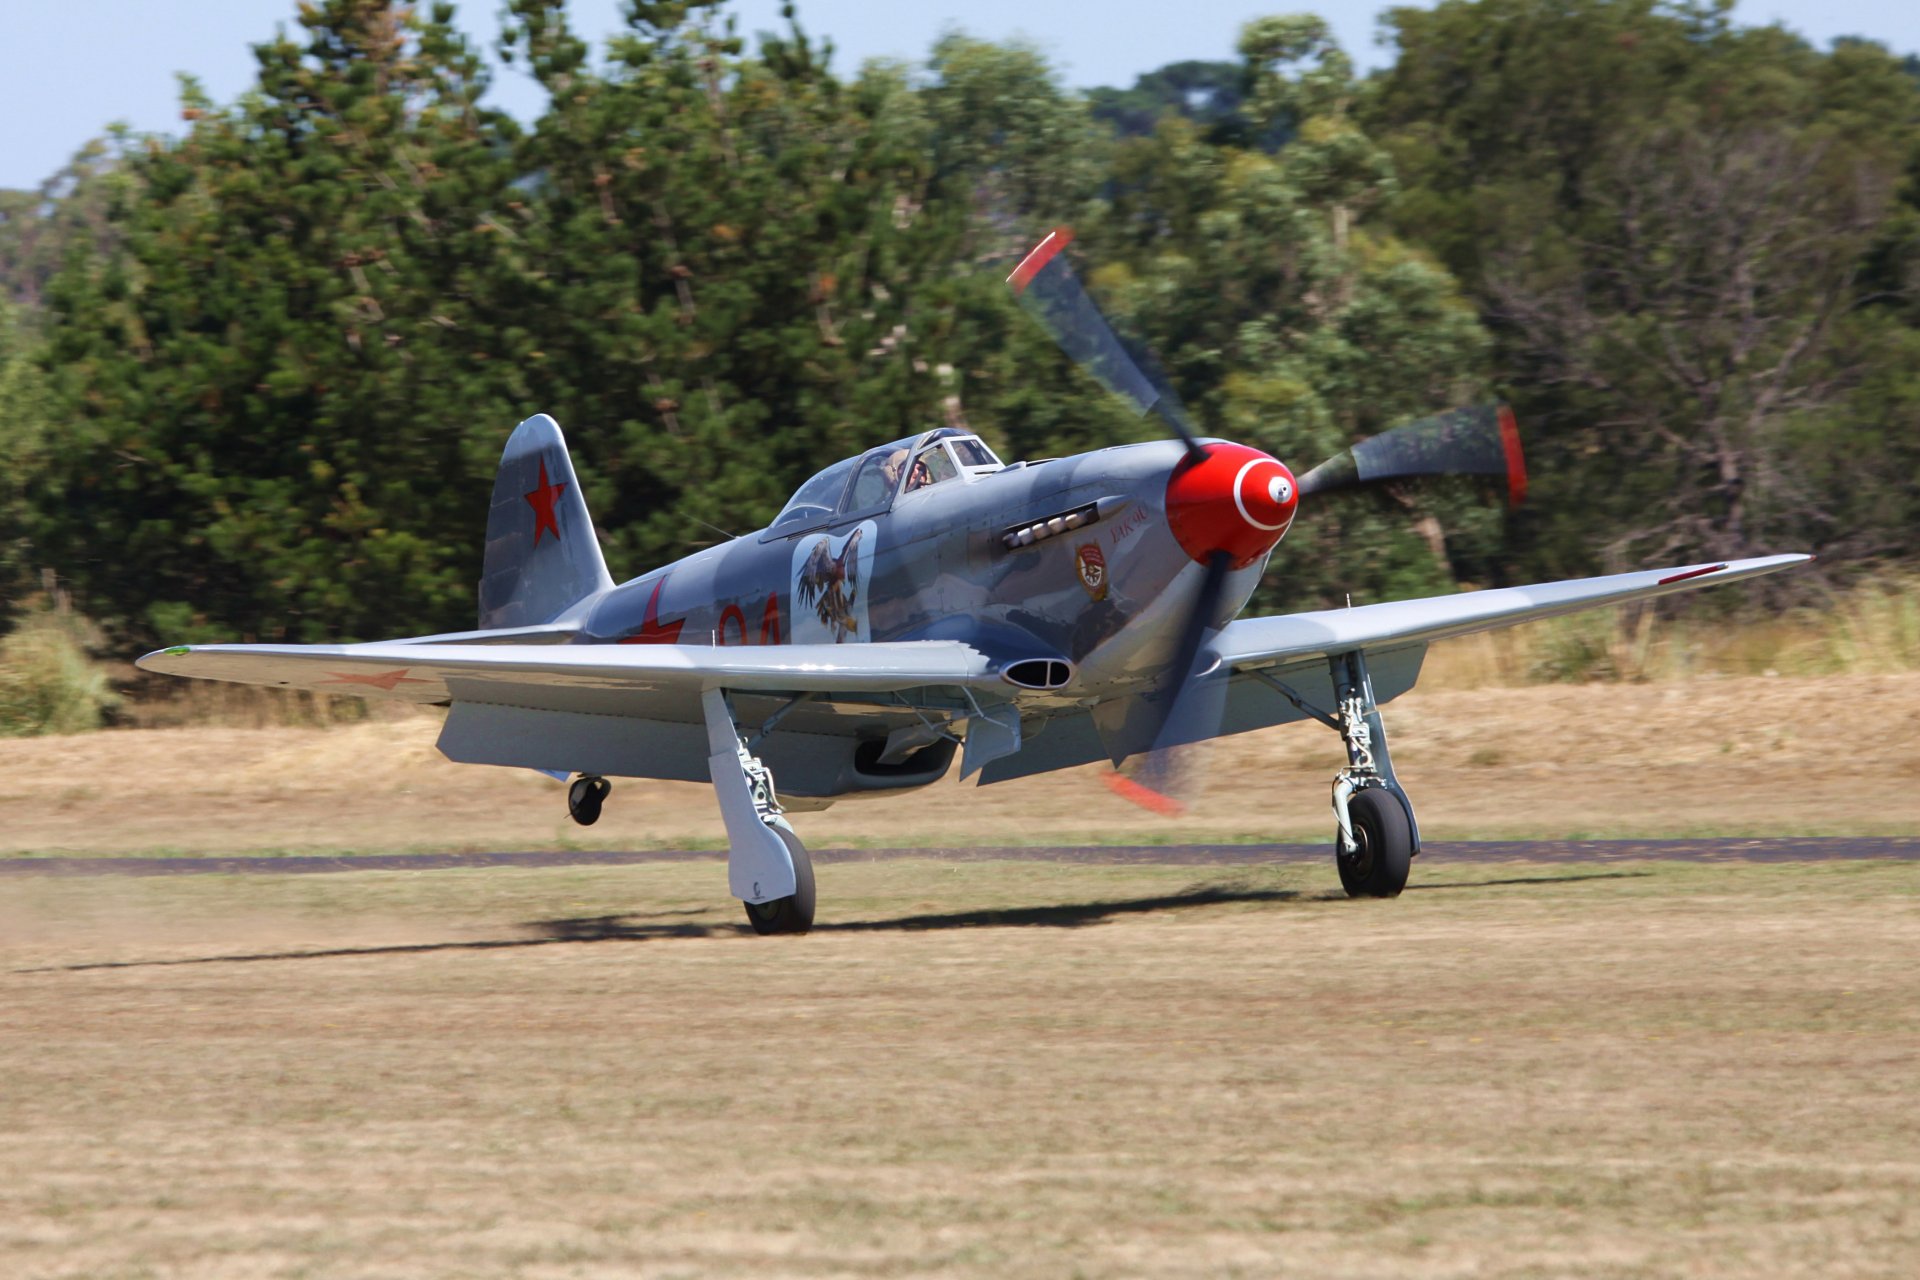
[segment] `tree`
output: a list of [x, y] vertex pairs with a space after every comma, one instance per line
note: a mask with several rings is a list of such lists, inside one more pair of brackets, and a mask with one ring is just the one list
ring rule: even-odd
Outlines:
[[387, 0], [329, 0], [301, 8], [299, 42], [285, 34], [256, 48], [260, 83], [234, 107], [219, 110], [189, 81], [182, 102], [191, 130], [177, 143], [155, 139], [123, 162], [130, 179], [115, 201], [116, 244], [83, 249], [49, 285], [50, 356], [64, 428], [36, 505], [40, 551], [78, 585], [82, 602], [133, 641], [229, 636], [315, 640], [466, 623], [479, 554], [469, 537], [453, 545], [448, 532], [478, 519], [492, 467], [474, 433], [496, 440], [515, 408], [493, 317], [484, 314], [506, 200], [512, 123], [478, 106], [485, 75], [439, 3], [428, 16]]
[[[1357, 91], [1350, 64], [1319, 18], [1293, 17], [1250, 22], [1241, 35], [1248, 138], [1285, 130], [1292, 140], [1271, 156], [1256, 147], [1218, 143], [1184, 119], [1164, 118], [1150, 137], [1123, 141], [1115, 158], [1112, 200], [1088, 238], [1094, 285], [1164, 363], [1170, 380], [1209, 431], [1260, 446], [1304, 469], [1360, 438], [1427, 412], [1484, 398], [1485, 335], [1444, 268], [1369, 221], [1395, 189], [1391, 163], [1352, 115]], [[1409, 491], [1398, 500], [1334, 499], [1303, 518], [1275, 560], [1276, 572], [1255, 603], [1265, 607], [1337, 602], [1348, 589], [1364, 600], [1401, 592], [1443, 589], [1455, 571], [1486, 580], [1499, 542], [1499, 513], [1461, 493], [1443, 487]], [[1433, 555], [1444, 544], [1453, 563]]]
[[0, 297], [0, 407], [0, 508], [0, 603], [0, 633], [13, 621], [9, 615], [28, 597], [37, 568], [30, 538], [32, 499], [40, 479], [47, 436], [48, 396], [38, 361], [40, 340], [20, 308]]
[[1401, 56], [1369, 85], [1360, 112], [1392, 156], [1403, 183], [1387, 214], [1400, 233], [1430, 248], [1455, 270], [1496, 337], [1494, 361], [1527, 430], [1536, 484], [1516, 549], [1531, 573], [1573, 573], [1667, 557], [1700, 558], [1807, 545], [1838, 554], [1912, 544], [1912, 502], [1861, 471], [1861, 459], [1899, 457], [1913, 402], [1881, 363], [1906, 345], [1913, 239], [1888, 212], [1897, 174], [1913, 160], [1920, 105], [1912, 77], [1880, 46], [1849, 40], [1823, 55], [1780, 27], [1735, 28], [1728, 4], [1631, 0], [1446, 0], [1429, 11], [1400, 8], [1387, 16]]
[[1560, 267], [1515, 258], [1497, 263], [1488, 280], [1496, 309], [1541, 381], [1591, 409], [1585, 432], [1630, 473], [1638, 514], [1611, 539], [1610, 558], [1735, 557], [1758, 553], [1789, 537], [1843, 533], [1829, 494], [1809, 485], [1792, 439], [1797, 424], [1832, 412], [1864, 371], [1842, 322], [1858, 304], [1863, 254], [1886, 212], [1888, 175], [1844, 153], [1784, 130], [1741, 129], [1728, 131], [1660, 130], [1638, 139], [1589, 174], [1591, 239], [1579, 244], [1577, 261]]
[[1245, 98], [1246, 72], [1241, 62], [1191, 60], [1173, 63], [1138, 76], [1133, 86], [1125, 90], [1102, 87], [1091, 89], [1087, 96], [1093, 117], [1124, 138], [1149, 135], [1164, 116], [1171, 114], [1193, 121], [1205, 129], [1224, 131], [1223, 137], [1236, 135], [1243, 123], [1242, 110]]

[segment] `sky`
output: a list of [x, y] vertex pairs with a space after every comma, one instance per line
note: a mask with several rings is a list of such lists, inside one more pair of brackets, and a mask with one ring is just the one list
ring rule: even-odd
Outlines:
[[[290, 23], [295, 0], [0, 0], [0, 187], [36, 187], [85, 142], [119, 120], [142, 132], [179, 132], [177, 71], [195, 74], [217, 102], [230, 101], [252, 83], [254, 66], [249, 46], [271, 37], [277, 24]], [[1376, 44], [1376, 16], [1389, 5], [1380, 0], [1048, 0], [798, 0], [801, 23], [812, 35], [833, 37], [836, 68], [848, 72], [869, 56], [922, 60], [935, 38], [950, 27], [992, 40], [1023, 36], [1046, 52], [1071, 86], [1130, 85], [1138, 74], [1180, 59], [1229, 59], [1239, 26], [1254, 15], [1305, 10], [1320, 13], [1363, 68], [1381, 65], [1391, 54]], [[1739, 0], [1735, 20], [1748, 24], [1780, 22], [1821, 46], [1838, 35], [1866, 35], [1903, 52], [1920, 52], [1920, 0]], [[507, 68], [495, 78], [495, 101], [524, 119], [538, 113], [541, 93], [523, 73]], [[596, 38], [617, 27], [621, 0], [571, 0], [576, 30]], [[498, 0], [460, 0], [461, 23], [489, 47], [497, 28]], [[732, 6], [745, 32], [779, 29], [781, 0], [736, 0]]]

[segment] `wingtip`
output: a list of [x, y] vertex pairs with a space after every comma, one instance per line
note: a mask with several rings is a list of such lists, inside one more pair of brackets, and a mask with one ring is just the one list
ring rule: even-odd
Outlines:
[[145, 670], [162, 670], [161, 659], [184, 656], [192, 652], [192, 646], [176, 645], [149, 652], [136, 659], [134, 664], [137, 668]]

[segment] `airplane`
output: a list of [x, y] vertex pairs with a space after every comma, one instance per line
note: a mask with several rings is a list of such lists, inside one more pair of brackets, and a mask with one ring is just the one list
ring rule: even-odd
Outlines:
[[1264, 617], [1238, 618], [1304, 501], [1363, 486], [1440, 475], [1484, 476], [1522, 498], [1526, 471], [1513, 416], [1503, 405], [1450, 411], [1368, 438], [1301, 476], [1261, 449], [1199, 434], [1166, 388], [1123, 348], [1067, 265], [1064, 227], [1044, 239], [1008, 277], [1020, 300], [1091, 375], [1142, 413], [1154, 409], [1178, 437], [1045, 460], [1004, 462], [971, 430], [936, 427], [833, 463], [801, 485], [769, 525], [616, 585], [608, 572], [559, 425], [544, 413], [522, 421], [506, 441], [489, 509], [476, 630], [342, 645], [216, 644], [172, 646], [141, 657], [140, 667], [176, 675], [445, 707], [438, 747], [451, 761], [535, 769], [566, 781], [572, 819], [595, 823], [617, 776], [712, 782], [728, 842], [728, 885], [759, 935], [806, 933], [816, 918], [812, 860], [788, 816], [848, 799], [904, 794], [945, 778], [958, 754], [961, 778], [987, 785], [1104, 760], [1133, 770], [1106, 775], [1116, 792], [1162, 812], [1179, 811], [1184, 745], [1308, 718], [1339, 733], [1347, 761], [1333, 779], [1334, 862], [1352, 897], [1398, 896], [1421, 844], [1413, 806], [1392, 765], [1380, 708], [1414, 686], [1429, 645], [1454, 636], [1770, 574], [1811, 560], [1796, 553]]

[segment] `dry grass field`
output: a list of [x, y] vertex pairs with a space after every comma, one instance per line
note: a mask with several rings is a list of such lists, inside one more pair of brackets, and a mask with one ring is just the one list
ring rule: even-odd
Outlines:
[[7, 879], [0, 903], [0, 1275], [19, 1280], [161, 1277], [1244, 1276], [1910, 1276], [1920, 1253], [1920, 864], [1424, 866], [1397, 902], [1340, 901], [1326, 867], [1061, 866], [920, 860], [828, 864], [821, 871], [824, 928], [801, 940], [744, 937], [716, 860], [619, 868], [231, 877]]
[[[0, 1277], [10, 1280], [215, 1280], [296, 1277], [1120, 1276], [1587, 1277], [1913, 1276], [1920, 1256], [1920, 863], [1449, 865], [1434, 855], [1397, 902], [1346, 902], [1329, 866], [1076, 865], [921, 858], [821, 865], [821, 927], [804, 939], [751, 938], [714, 858], [623, 867], [0, 879]], [[1389, 709], [1396, 756], [1430, 837], [1913, 832], [1920, 814], [1920, 674], [1422, 691]], [[621, 781], [599, 827], [567, 824], [558, 785], [527, 772], [449, 766], [433, 752], [433, 718], [318, 729], [201, 727], [0, 742], [0, 855], [684, 847], [720, 837], [706, 788]], [[904, 801], [845, 804], [798, 820], [813, 846], [1325, 838], [1333, 736], [1306, 724], [1220, 743], [1199, 812], [1177, 823], [1118, 806], [1089, 769], [980, 791], [950, 781]]]
[[[1896, 835], [1920, 831], [1920, 672], [1608, 684], [1417, 690], [1386, 709], [1395, 762], [1419, 809], [1424, 833], [1435, 838], [1829, 834]], [[603, 820], [589, 831], [566, 820], [563, 786], [530, 771], [451, 765], [433, 749], [439, 720], [427, 715], [324, 729], [200, 727], [0, 741], [0, 854], [683, 847], [718, 844], [723, 832], [707, 786], [618, 780]], [[1189, 817], [1171, 821], [1114, 801], [1092, 767], [982, 789], [950, 779], [904, 798], [850, 801], [795, 820], [811, 846], [1329, 840], [1328, 782], [1343, 759], [1335, 735], [1310, 722], [1224, 740], [1203, 748], [1209, 784]]]

